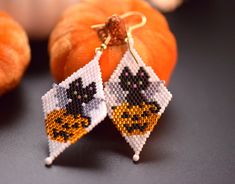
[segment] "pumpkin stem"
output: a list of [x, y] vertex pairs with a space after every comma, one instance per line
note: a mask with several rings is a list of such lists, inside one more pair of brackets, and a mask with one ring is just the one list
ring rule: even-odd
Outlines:
[[126, 44], [125, 40], [127, 37], [127, 33], [124, 21], [123, 19], [116, 15], [112, 15], [114, 16], [109, 17], [104, 26], [100, 28], [96, 28], [97, 32], [98, 35], [100, 40], [104, 43], [108, 36], [109, 34], [111, 37], [111, 39], [108, 44], [110, 46], [116, 46], [124, 44]]

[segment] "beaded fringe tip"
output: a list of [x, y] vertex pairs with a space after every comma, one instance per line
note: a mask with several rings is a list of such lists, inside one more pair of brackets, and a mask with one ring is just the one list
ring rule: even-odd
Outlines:
[[[106, 102], [108, 110], [108, 114], [111, 120], [133, 150], [134, 152], [133, 161], [139, 161], [139, 155], [146, 141], [168, 104], [172, 97], [171, 93], [167, 89], [162, 81], [160, 80], [151, 67], [145, 65], [135, 49], [132, 48], [132, 52], [127, 50], [122, 59], [107, 83], [105, 83], [105, 90]], [[134, 54], [135, 58], [133, 57], [132, 53]]]
[[48, 136], [49, 150], [50, 154], [45, 160], [46, 164], [48, 165], [52, 164], [53, 160], [68, 147], [72, 144], [76, 143], [81, 137], [89, 132], [99, 123], [104, 119], [107, 113], [106, 105], [104, 99], [104, 93], [103, 88], [100, 68], [99, 63], [101, 52], [97, 52], [93, 60], [66, 79], [59, 84], [54, 84], [52, 89], [47, 92], [42, 98], [43, 109], [47, 136]]

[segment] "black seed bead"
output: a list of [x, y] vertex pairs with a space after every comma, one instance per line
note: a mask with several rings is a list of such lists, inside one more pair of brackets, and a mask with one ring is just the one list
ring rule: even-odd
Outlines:
[[139, 125], [137, 123], [133, 123], [135, 124], [132, 124], [132, 127], [135, 129], [139, 129]]
[[53, 137], [56, 138], [60, 135], [57, 133], [57, 129], [53, 128]]
[[115, 106], [112, 106], [111, 109], [114, 110], [118, 107]]
[[70, 129], [69, 125], [70, 124], [66, 123], [63, 125], [61, 126], [66, 129]]
[[131, 116], [127, 113], [129, 112], [123, 112], [123, 113], [121, 117], [122, 118], [129, 118]]
[[79, 124], [78, 123], [74, 123], [72, 126], [72, 128], [76, 128], [75, 129], [79, 128]]
[[142, 103], [137, 105], [140, 106], [138, 107], [143, 108], [144, 107]]
[[127, 124], [125, 124], [123, 125], [128, 132], [129, 133], [133, 132], [134, 128], [133, 130], [133, 127], [131, 127]]
[[134, 121], [138, 121], [139, 119], [138, 115], [134, 114], [136, 115], [133, 115], [132, 120]]
[[63, 123], [62, 122], [62, 118], [58, 117], [60, 118], [58, 118], [54, 121], [59, 124]]
[[67, 141], [69, 137], [69, 136], [65, 131], [61, 131], [59, 132], [60, 136], [62, 136], [63, 137], [65, 141]]
[[88, 122], [82, 121], [81, 123], [83, 128], [85, 128], [89, 126], [90, 124], [90, 122]]
[[139, 130], [142, 132], [146, 129], [147, 125], [147, 123], [143, 123], [145, 124], [143, 126], [139, 126]]
[[148, 111], [144, 111], [141, 115], [143, 117], [148, 117], [149, 116], [149, 112]]
[[128, 105], [127, 108], [130, 109], [134, 106], [131, 105]]
[[150, 113], [155, 113], [156, 109], [155, 107], [151, 107], [148, 109], [152, 112]]

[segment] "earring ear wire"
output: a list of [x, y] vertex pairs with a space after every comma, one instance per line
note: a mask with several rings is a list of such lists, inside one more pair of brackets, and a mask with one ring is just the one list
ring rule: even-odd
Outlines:
[[146, 16], [143, 13], [135, 11], [131, 11], [121, 15], [120, 17], [122, 18], [126, 18], [127, 17], [136, 15], [140, 16], [142, 20], [141, 21], [140, 23], [130, 26], [129, 27], [127, 31], [127, 36], [126, 40], [125, 40], [127, 44], [131, 54], [133, 57], [136, 63], [138, 63], [137, 57], [136, 56], [132, 48], [132, 46], [130, 42], [132, 41], [130, 41], [132, 38], [132, 31], [139, 28], [144, 26], [146, 24], [147, 20]]
[[124, 19], [131, 16], [136, 16], [136, 15], [141, 17], [141, 22], [134, 25], [129, 26], [127, 31], [128, 32], [126, 33], [131, 35], [132, 31], [139, 28], [144, 26], [146, 24], [147, 20], [146, 16], [142, 13], [137, 11], [132, 11], [125, 13], [119, 16], [123, 19]]
[[105, 41], [101, 44], [101, 46], [96, 48], [95, 51], [97, 52], [100, 51], [98, 52], [103, 52], [107, 47], [111, 39], [111, 37], [109, 34]]

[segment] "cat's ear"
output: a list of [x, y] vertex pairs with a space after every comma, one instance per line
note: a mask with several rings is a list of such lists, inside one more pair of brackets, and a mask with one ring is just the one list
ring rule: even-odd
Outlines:
[[93, 96], [96, 92], [96, 86], [95, 82], [90, 83], [88, 86], [87, 85], [85, 89], [86, 93], [91, 94]]
[[121, 80], [126, 80], [126, 78], [134, 77], [133, 76], [133, 75], [130, 69], [126, 66], [127, 67], [123, 67], [125, 68], [123, 69], [121, 74], [120, 77]]
[[147, 81], [149, 79], [149, 75], [148, 74], [143, 67], [140, 67], [136, 75], [137, 76], [141, 79]]
[[77, 79], [71, 83], [70, 82], [69, 87], [74, 87], [80, 89], [83, 87], [82, 78], [79, 78]]
[[130, 85], [132, 81], [134, 76], [133, 75], [130, 69], [126, 66], [127, 67], [124, 67], [119, 77], [120, 80], [119, 84], [123, 90], [127, 91], [130, 90]]
[[72, 98], [72, 99], [76, 97], [76, 95], [74, 95], [75, 90], [77, 94], [79, 90], [80, 91], [81, 91], [83, 84], [82, 85], [82, 80], [83, 79], [79, 78], [77, 79], [71, 83], [70, 82], [69, 87], [70, 88], [66, 89], [67, 96], [68, 98]]

